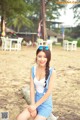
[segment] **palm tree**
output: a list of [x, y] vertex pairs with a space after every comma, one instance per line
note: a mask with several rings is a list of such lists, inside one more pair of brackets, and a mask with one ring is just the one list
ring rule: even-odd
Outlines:
[[[26, 2], [23, 0], [16, 0], [18, 1], [10, 0], [0, 0], [0, 8], [1, 22], [1, 32], [4, 37], [5, 35], [5, 23], [6, 19], [17, 14], [17, 13], [20, 14], [25, 12], [26, 10]], [[23, 8], [23, 9], [22, 10], [22, 8]]]

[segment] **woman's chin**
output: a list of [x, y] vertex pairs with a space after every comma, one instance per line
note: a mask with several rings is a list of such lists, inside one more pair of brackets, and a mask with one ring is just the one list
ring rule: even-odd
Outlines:
[[41, 67], [45, 67], [45, 64], [40, 64]]

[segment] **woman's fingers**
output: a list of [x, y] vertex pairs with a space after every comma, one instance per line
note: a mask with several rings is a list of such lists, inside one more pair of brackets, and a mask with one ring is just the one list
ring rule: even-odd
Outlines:
[[36, 108], [35, 105], [32, 105], [28, 108], [33, 111], [37, 109]]
[[35, 109], [34, 111], [30, 113], [32, 117], [36, 117], [37, 113], [37, 111]]

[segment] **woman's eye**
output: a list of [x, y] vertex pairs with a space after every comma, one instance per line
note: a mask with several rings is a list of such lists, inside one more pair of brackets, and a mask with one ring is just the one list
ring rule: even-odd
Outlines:
[[46, 56], [38, 56], [38, 58], [46, 58]]
[[43, 56], [38, 56], [38, 58], [41, 58]]

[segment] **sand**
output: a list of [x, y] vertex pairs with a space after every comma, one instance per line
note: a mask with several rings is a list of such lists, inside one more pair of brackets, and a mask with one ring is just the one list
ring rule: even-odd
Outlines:
[[[51, 66], [54, 66], [56, 70], [57, 76], [57, 77], [53, 84], [54, 84], [53, 93], [53, 111], [54, 115], [59, 116], [59, 119], [57, 120], [80, 120], [80, 48], [79, 48], [75, 51], [64, 51], [62, 47], [54, 46], [53, 45]], [[8, 111], [9, 113], [10, 120], [16, 120], [16, 116], [23, 110], [25, 105], [27, 104], [23, 97], [22, 93], [21, 92], [21, 88], [22, 88], [28, 84], [29, 84], [30, 78], [29, 80], [30, 73], [30, 69], [33, 64], [34, 66], [35, 60], [35, 54], [36, 48], [32, 47], [30, 47], [22, 46], [22, 50], [20, 51], [2, 51], [0, 47], [0, 112], [4, 111]]]

